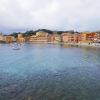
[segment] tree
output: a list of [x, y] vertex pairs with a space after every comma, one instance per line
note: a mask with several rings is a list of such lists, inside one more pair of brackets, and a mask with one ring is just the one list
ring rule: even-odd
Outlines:
[[17, 38], [19, 33], [15, 32], [10, 35], [15, 36], [13, 37]]
[[36, 34], [36, 32], [32, 30], [28, 31], [27, 31], [23, 34], [26, 36], [31, 36]]

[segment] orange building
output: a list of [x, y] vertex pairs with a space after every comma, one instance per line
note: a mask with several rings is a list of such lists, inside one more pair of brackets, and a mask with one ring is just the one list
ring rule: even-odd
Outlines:
[[62, 33], [62, 42], [69, 43], [75, 42], [74, 41], [74, 34], [70, 32], [66, 32], [68, 33]]
[[55, 39], [54, 34], [48, 34], [48, 42], [54, 42]]
[[77, 32], [75, 33], [68, 32], [66, 33], [62, 33], [62, 42], [69, 43], [77, 43], [81, 41], [81, 34]]
[[11, 43], [15, 41], [15, 40], [14, 36], [6, 35], [4, 37], [4, 41], [7, 43]]
[[81, 34], [77, 32], [73, 34], [74, 39], [74, 43], [78, 43], [81, 42], [82, 38], [81, 39], [82, 35], [83, 34]]
[[96, 42], [94, 40], [96, 36], [96, 35], [95, 31], [94, 33], [90, 32], [83, 32], [82, 35], [82, 42], [85, 43], [91, 43]]
[[62, 42], [63, 42], [67, 43], [69, 39], [68, 37], [68, 33], [62, 33], [61, 37], [62, 35]]

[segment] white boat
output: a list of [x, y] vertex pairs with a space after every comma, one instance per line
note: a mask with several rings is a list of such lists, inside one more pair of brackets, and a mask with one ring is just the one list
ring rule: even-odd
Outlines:
[[14, 47], [13, 50], [20, 50], [20, 48], [16, 47]]
[[12, 45], [13, 50], [20, 50], [21, 49], [21, 45], [17, 43], [16, 44], [15, 43], [13, 47]]

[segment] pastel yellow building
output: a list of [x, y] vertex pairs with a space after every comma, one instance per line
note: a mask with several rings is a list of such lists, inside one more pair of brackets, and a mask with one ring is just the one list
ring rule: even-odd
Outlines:
[[36, 33], [36, 37], [47, 37], [48, 35], [48, 33], [41, 31], [40, 31]]
[[30, 42], [48, 42], [48, 33], [41, 31], [40, 31], [35, 34], [37, 35], [32, 35], [30, 38]]
[[68, 37], [68, 33], [62, 33], [62, 42], [67, 43], [68, 43], [69, 38]]
[[25, 37], [24, 39], [23, 34], [20, 33], [19, 35], [18, 33], [17, 42], [25, 42]]
[[62, 40], [61, 35], [57, 34], [54, 34], [54, 42], [61, 42]]

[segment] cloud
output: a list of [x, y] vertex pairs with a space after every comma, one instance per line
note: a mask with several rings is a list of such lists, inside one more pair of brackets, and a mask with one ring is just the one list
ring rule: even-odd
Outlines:
[[90, 30], [89, 31], [99, 30], [100, 22], [100, 15], [98, 10], [100, 9], [100, 1], [98, 0], [60, 0], [8, 0], [0, 0], [0, 31], [7, 32], [17, 31], [31, 29], [46, 28], [56, 30], [69, 30], [74, 29], [80, 31]]

